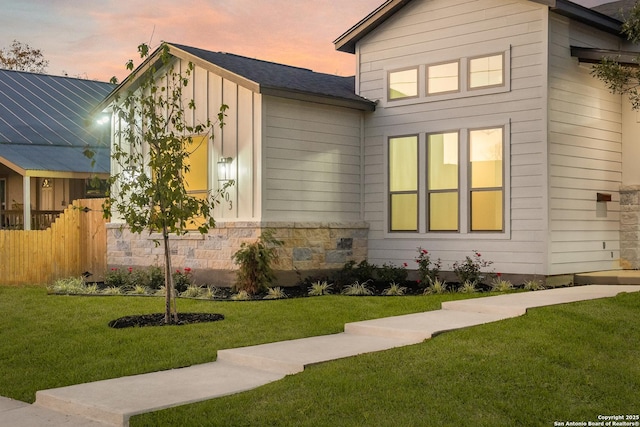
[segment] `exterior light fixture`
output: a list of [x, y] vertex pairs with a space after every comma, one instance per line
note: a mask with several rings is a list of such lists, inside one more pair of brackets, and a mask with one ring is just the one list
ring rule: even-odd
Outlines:
[[222, 157], [217, 161], [218, 173], [218, 179], [219, 183], [223, 184], [231, 180], [231, 164], [234, 158], [228, 157]]
[[96, 121], [98, 125], [103, 125], [109, 122], [110, 119], [108, 115], [104, 114], [105, 115], [100, 116]]

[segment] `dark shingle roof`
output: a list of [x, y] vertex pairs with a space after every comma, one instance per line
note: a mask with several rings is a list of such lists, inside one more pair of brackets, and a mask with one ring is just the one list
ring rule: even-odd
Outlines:
[[596, 11], [605, 15], [610, 16], [614, 18], [622, 21], [624, 18], [624, 14], [628, 12], [635, 4], [637, 0], [619, 0], [593, 7], [592, 10]]
[[355, 77], [345, 77], [315, 72], [308, 69], [291, 66], [250, 58], [228, 53], [210, 51], [173, 43], [168, 44], [203, 60], [260, 85], [261, 90], [268, 89], [273, 89], [357, 102], [374, 106], [373, 102], [359, 96], [355, 92]]
[[[71, 154], [77, 152], [81, 154], [85, 146], [108, 148], [109, 140], [107, 128], [101, 128], [89, 122], [91, 109], [106, 97], [115, 88], [112, 84], [88, 80], [7, 70], [0, 70], [0, 156], [26, 170], [35, 168], [43, 170], [60, 171], [85, 171], [90, 161]], [[97, 160], [98, 169], [109, 169], [109, 159], [106, 155], [106, 161], [101, 159]], [[63, 146], [66, 150], [56, 151]]]

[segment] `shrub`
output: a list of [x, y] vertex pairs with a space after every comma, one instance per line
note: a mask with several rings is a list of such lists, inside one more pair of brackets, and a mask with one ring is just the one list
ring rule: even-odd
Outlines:
[[217, 297], [220, 293], [220, 291], [218, 288], [211, 286], [207, 286], [202, 292], [200, 295], [201, 298], [208, 299], [213, 299]]
[[452, 267], [452, 268], [460, 283], [468, 282], [476, 284], [476, 285], [482, 282], [482, 278], [481, 273], [483, 268], [489, 267], [494, 262], [490, 261], [484, 260], [479, 252], [474, 251], [473, 257], [466, 256], [465, 261], [463, 262], [455, 262]]
[[376, 265], [368, 263], [365, 259], [356, 265], [356, 261], [351, 260], [344, 264], [341, 270], [336, 273], [334, 277], [334, 282], [340, 287], [356, 282], [363, 282], [374, 278], [378, 269]]
[[309, 287], [308, 295], [311, 296], [318, 296], [327, 295], [331, 293], [331, 291], [332, 285], [325, 281], [319, 282], [321, 281], [317, 281], [317, 282], [312, 283], [310, 289]]
[[127, 293], [131, 295], [147, 295], [149, 292], [149, 288], [143, 285], [137, 284], [132, 287]]
[[173, 273], [174, 286], [175, 290], [178, 294], [185, 292], [192, 284], [193, 286], [192, 279], [191, 268], [187, 267], [183, 271], [176, 269], [175, 273]]
[[285, 292], [280, 287], [276, 287], [274, 288], [268, 288], [267, 294], [263, 299], [269, 300], [270, 299], [282, 299], [287, 298], [287, 296]]
[[406, 287], [403, 287], [399, 285], [394, 282], [392, 282], [388, 288], [383, 291], [384, 295], [387, 296], [400, 296], [404, 295], [406, 291]]
[[425, 289], [424, 294], [427, 295], [443, 294], [447, 293], [447, 285], [445, 281], [441, 281], [438, 279], [436, 279]]
[[122, 291], [120, 287], [114, 286], [110, 286], [104, 289], [103, 289], [102, 293], [105, 295], [122, 295]]
[[498, 273], [497, 277], [492, 281], [491, 286], [492, 290], [498, 292], [507, 292], [513, 290], [514, 288], [513, 284], [510, 281], [502, 279], [500, 276], [500, 273]]
[[355, 296], [365, 296], [372, 295], [373, 291], [369, 289], [366, 285], [367, 285], [368, 281], [361, 283], [355, 280], [355, 282], [345, 287], [342, 292], [344, 295]]
[[388, 283], [401, 283], [407, 280], [408, 272], [406, 269], [408, 263], [403, 263], [403, 265], [399, 267], [392, 264], [385, 263], [380, 267], [378, 267], [376, 274], [379, 279], [383, 282]]
[[418, 250], [418, 257], [416, 258], [416, 262], [418, 265], [418, 270], [421, 283], [423, 283], [427, 286], [432, 285], [438, 278], [439, 272], [441, 267], [441, 263], [440, 259], [434, 262], [433, 263], [428, 252], [428, 251], [419, 247]]
[[543, 290], [546, 288], [540, 280], [529, 280], [524, 283], [524, 289], [530, 291]]
[[249, 300], [251, 299], [251, 295], [246, 291], [244, 290], [240, 290], [238, 293], [231, 296], [231, 300], [238, 301], [244, 301]]
[[161, 287], [165, 285], [165, 279], [164, 272], [162, 268], [157, 266], [150, 266], [148, 272], [148, 281], [147, 285], [150, 289], [157, 290], [161, 288]]
[[85, 293], [85, 285], [84, 281], [82, 277], [68, 277], [70, 278], [58, 279], [50, 286], [48, 288], [51, 292], [61, 294], [80, 294]]
[[115, 287], [120, 288], [124, 287], [129, 286], [132, 269], [130, 266], [128, 273], [123, 270], [116, 268], [111, 268], [111, 270], [105, 274], [104, 283], [107, 287]]
[[467, 282], [469, 281], [462, 283], [462, 285], [458, 290], [458, 292], [463, 293], [473, 293], [477, 292], [476, 285], [472, 282]]
[[284, 243], [273, 237], [273, 231], [269, 230], [263, 232], [259, 238], [253, 243], [243, 243], [238, 251], [234, 253], [233, 258], [234, 262], [239, 265], [236, 281], [235, 289], [253, 294], [263, 291], [274, 281], [275, 275], [271, 264], [277, 259], [277, 248]]
[[186, 289], [185, 290], [181, 292], [180, 296], [182, 297], [191, 298], [196, 298], [200, 296], [201, 294], [202, 289], [198, 286], [194, 285], [188, 285]]

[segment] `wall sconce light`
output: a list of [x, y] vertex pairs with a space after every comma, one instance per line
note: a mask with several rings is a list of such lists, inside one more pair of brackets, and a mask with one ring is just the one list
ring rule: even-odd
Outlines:
[[234, 158], [228, 157], [222, 157], [217, 161], [218, 173], [218, 181], [223, 184], [231, 180], [231, 164]]

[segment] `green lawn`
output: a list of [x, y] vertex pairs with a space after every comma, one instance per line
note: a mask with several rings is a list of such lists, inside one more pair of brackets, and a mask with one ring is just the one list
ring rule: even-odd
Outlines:
[[443, 300], [467, 297], [462, 295], [394, 297], [358, 297], [330, 296], [272, 301], [244, 302], [216, 302], [179, 299], [177, 304], [180, 312], [207, 312], [224, 314], [226, 320], [211, 323], [177, 326], [114, 329], [107, 327], [108, 321], [127, 315], [163, 312], [165, 299], [156, 297], [76, 296], [47, 295], [45, 288], [29, 287], [0, 287], [0, 395], [32, 403], [37, 390], [191, 365], [215, 360], [217, 350], [297, 338], [341, 332], [347, 322], [436, 309]]
[[[555, 422], [598, 421], [598, 415], [638, 414], [640, 410], [640, 293], [606, 299], [531, 310], [526, 316], [443, 334], [421, 344], [327, 363], [308, 368], [305, 372], [245, 393], [134, 417], [131, 426], [469, 426], [553, 426]], [[460, 295], [405, 297], [354, 297], [334, 296], [263, 302], [215, 302], [178, 300], [179, 310], [224, 313], [226, 320], [209, 324], [112, 330], [105, 324], [119, 316], [162, 311], [163, 300], [159, 298], [50, 296], [42, 288], [0, 288], [0, 395], [32, 402], [36, 390], [124, 375], [189, 365], [213, 360], [218, 349], [342, 331], [345, 322], [439, 308], [442, 300], [465, 297]]]
[[640, 413], [640, 293], [621, 295], [615, 298], [531, 310], [526, 316], [440, 335], [422, 344], [327, 363], [308, 368], [305, 372], [245, 393], [135, 417], [130, 422], [133, 426], [370, 426], [554, 426], [554, 422], [597, 422], [599, 415], [623, 415]]

